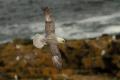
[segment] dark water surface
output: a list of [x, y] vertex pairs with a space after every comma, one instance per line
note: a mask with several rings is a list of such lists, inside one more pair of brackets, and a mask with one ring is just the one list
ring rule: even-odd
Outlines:
[[29, 38], [33, 36], [34, 34], [38, 32], [42, 34], [43, 32], [44, 34], [44, 18], [41, 9], [42, 7], [47, 6], [51, 7], [56, 21], [56, 34], [67, 39], [77, 39], [93, 37], [99, 36], [99, 35], [107, 33], [108, 34], [119, 33], [120, 31], [120, 1], [118, 0], [53, 0], [55, 1], [51, 0], [0, 0], [0, 41], [6, 41], [10, 40], [14, 38]]

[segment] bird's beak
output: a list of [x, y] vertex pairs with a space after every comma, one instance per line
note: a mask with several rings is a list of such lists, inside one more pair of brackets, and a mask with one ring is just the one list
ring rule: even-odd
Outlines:
[[57, 37], [58, 44], [59, 43], [63, 43], [61, 44], [65, 43], [65, 40], [63, 38], [59, 37]]

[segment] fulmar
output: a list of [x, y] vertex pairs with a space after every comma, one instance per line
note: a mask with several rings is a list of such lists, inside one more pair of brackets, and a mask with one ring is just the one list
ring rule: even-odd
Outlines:
[[45, 35], [36, 34], [33, 38], [33, 45], [38, 48], [41, 48], [45, 46], [43, 45], [48, 45], [51, 51], [52, 59], [53, 63], [59, 71], [60, 69], [61, 71], [62, 65], [62, 60], [60, 52], [58, 48], [58, 43], [64, 43], [65, 41], [63, 38], [59, 37], [56, 36], [55, 31], [55, 25], [53, 17], [51, 11], [48, 7], [45, 7], [43, 10], [45, 18]]

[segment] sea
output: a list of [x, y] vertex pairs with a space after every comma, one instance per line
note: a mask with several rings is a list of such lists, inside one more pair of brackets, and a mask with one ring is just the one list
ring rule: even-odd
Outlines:
[[56, 35], [70, 40], [73, 39], [81, 39], [92, 38], [100, 36], [103, 34], [120, 34], [120, 0], [0, 0], [0, 43], [2, 43], [10, 41], [17, 38], [23, 38], [30, 39], [37, 33], [44, 35], [45, 33], [45, 22], [43, 13], [42, 8], [47, 7], [51, 8], [55, 21], [55, 25]]

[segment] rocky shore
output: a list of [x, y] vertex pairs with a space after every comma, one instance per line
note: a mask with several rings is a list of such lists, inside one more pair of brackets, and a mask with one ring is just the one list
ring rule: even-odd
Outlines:
[[44, 48], [40, 49], [35, 48], [33, 45], [31, 40], [23, 39], [16, 39], [10, 42], [2, 44], [0, 44], [0, 80], [6, 80], [10, 79], [21, 80], [89, 80], [119, 80], [120, 78], [120, 35], [113, 36], [109, 35], [103, 35], [101, 36], [96, 38], [79, 40], [66, 40], [66, 43], [64, 44], [59, 44], [59, 48], [62, 55], [63, 61], [63, 70], [60, 72], [57, 71], [52, 63], [51, 58], [50, 51], [47, 45]]

